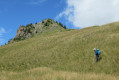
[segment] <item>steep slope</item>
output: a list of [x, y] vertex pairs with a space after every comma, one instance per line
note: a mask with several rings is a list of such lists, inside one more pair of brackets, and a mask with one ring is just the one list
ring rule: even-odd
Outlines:
[[[57, 71], [65, 71], [69, 72], [88, 73], [100, 73], [108, 74], [112, 75], [117, 76], [119, 75], [119, 48], [118, 50], [119, 42], [119, 22], [115, 22], [117, 23], [106, 24], [106, 25], [90, 27], [78, 30], [66, 30], [61, 32], [57, 32], [45, 33], [41, 35], [37, 34], [37, 35], [29, 39], [11, 44], [8, 44], [4, 46], [0, 47], [0, 70], [3, 71], [21, 71], [28, 70], [39, 67], [46, 67], [51, 68]], [[100, 60], [98, 63], [94, 64], [94, 58], [95, 58], [93, 50], [91, 50], [95, 47], [101, 50], [102, 54], [101, 52]]]

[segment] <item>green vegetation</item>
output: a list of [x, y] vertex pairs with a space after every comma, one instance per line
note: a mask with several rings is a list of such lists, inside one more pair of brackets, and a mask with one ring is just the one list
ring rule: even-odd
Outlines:
[[[118, 74], [119, 76], [119, 51], [118, 47], [119, 43], [119, 23], [117, 22], [118, 23], [113, 23], [97, 27], [90, 27], [78, 30], [67, 30], [60, 32], [47, 32], [42, 34], [38, 34], [31, 38], [18, 42], [16, 42], [12, 44], [8, 44], [0, 47], [0, 78], [4, 80], [15, 80], [19, 79], [24, 80], [33, 80], [33, 79], [37, 80], [41, 79], [42, 80], [80, 80], [78, 79], [87, 80], [117, 80], [119, 79]], [[100, 60], [98, 63], [94, 64], [94, 57], [95, 59], [93, 48], [95, 47], [99, 49], [100, 49], [102, 53], [101, 52]], [[46, 70], [41, 68], [46, 67]], [[36, 69], [34, 70], [32, 72], [32, 69]]]
[[28, 24], [24, 27], [33, 27], [33, 24], [31, 22], [30, 24]]
[[43, 25], [45, 26], [49, 26], [50, 24], [51, 23], [47, 22]]
[[64, 25], [63, 28], [66, 29], [66, 25]]
[[18, 41], [22, 40], [20, 36], [19, 38], [15, 38], [12, 40], [17, 41]]
[[43, 23], [45, 23], [43, 19], [42, 22]]
[[[52, 25], [54, 21], [51, 19], [47, 19], [46, 24], [45, 22], [44, 26], [49, 26], [51, 23]], [[43, 23], [43, 22], [42, 21], [42, 23]]]
[[39, 24], [37, 22], [34, 24]]
[[[66, 25], [62, 26], [64, 25], [60, 22], [58, 24], [65, 29], [66, 29]], [[57, 22], [56, 21], [56, 23], [57, 23]]]

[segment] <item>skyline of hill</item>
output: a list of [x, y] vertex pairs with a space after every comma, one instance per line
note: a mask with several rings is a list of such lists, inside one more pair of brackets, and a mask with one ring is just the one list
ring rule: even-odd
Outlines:
[[[16, 42], [4, 45], [5, 46], [0, 46], [0, 74], [4, 76], [0, 76], [0, 79], [7, 78], [4, 80], [8, 80], [10, 76], [11, 78], [12, 79], [10, 80], [15, 79], [15, 80], [20, 79], [24, 80], [29, 79], [30, 75], [32, 76], [30, 79], [34, 79], [39, 80], [42, 76], [42, 80], [46, 80], [50, 77], [50, 79], [59, 80], [77, 80], [80, 78], [84, 79], [83, 78], [82, 76], [90, 76], [86, 78], [83, 80], [87, 80], [87, 78], [91, 78], [88, 80], [94, 80], [92, 79], [99, 80], [108, 80], [115, 79], [113, 80], [118, 80], [119, 70], [118, 71], [119, 65], [119, 52], [118, 48], [119, 42], [119, 22], [114, 22], [116, 23], [111, 23], [100, 26], [94, 26], [81, 29], [77, 30], [75, 28], [74, 30], [70, 29], [65, 29], [61, 30], [62, 27], [57, 29], [56, 27], [54, 31], [47, 31], [43, 33], [39, 33], [30, 38]], [[98, 63], [94, 64], [95, 58], [93, 48], [96, 48], [101, 50], [101, 52], [100, 59]], [[54, 76], [55, 72], [58, 75]], [[63, 77], [63, 72], [64, 74], [65, 77]], [[70, 79], [68, 78], [70, 75]], [[74, 74], [74, 76], [71, 75]], [[48, 75], [49, 75], [51, 76], [47, 76]]]

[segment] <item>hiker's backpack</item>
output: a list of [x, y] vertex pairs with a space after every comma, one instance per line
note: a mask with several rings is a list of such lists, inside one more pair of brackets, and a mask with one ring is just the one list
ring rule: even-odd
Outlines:
[[99, 49], [97, 49], [98, 55], [102, 54], [101, 53]]

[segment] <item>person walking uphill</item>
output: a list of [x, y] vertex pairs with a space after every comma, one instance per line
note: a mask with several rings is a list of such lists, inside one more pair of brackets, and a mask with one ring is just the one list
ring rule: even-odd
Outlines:
[[93, 49], [95, 53], [94, 55], [96, 55], [96, 62], [98, 62], [100, 53], [100, 50], [95, 48]]

